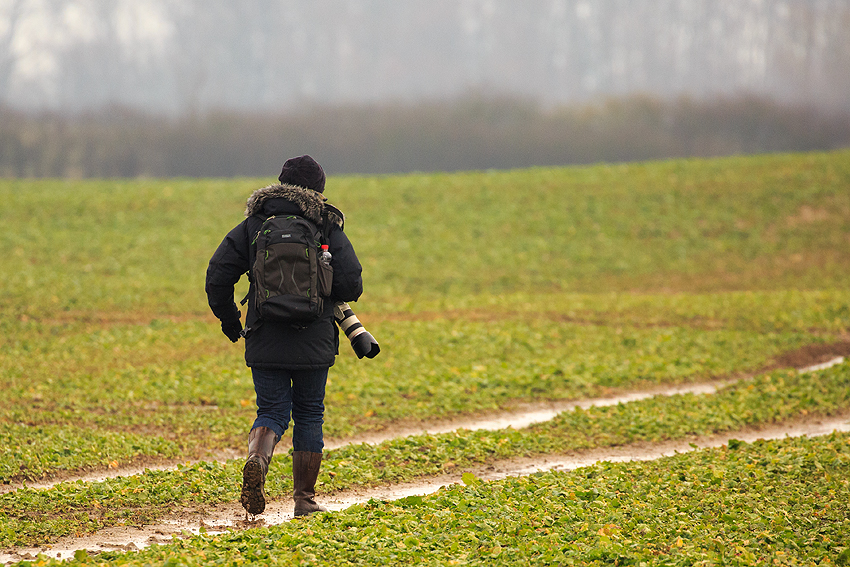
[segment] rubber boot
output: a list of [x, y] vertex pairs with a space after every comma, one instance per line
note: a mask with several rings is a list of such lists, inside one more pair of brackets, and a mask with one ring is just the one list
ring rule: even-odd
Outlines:
[[322, 459], [322, 453], [317, 453], [301, 451], [293, 451], [293, 497], [295, 504], [294, 513], [296, 517], [309, 515], [315, 512], [325, 512], [328, 510], [315, 502], [315, 486]]
[[249, 514], [256, 515], [264, 512], [266, 500], [264, 489], [265, 480], [277, 440], [277, 435], [273, 430], [267, 427], [261, 426], [251, 430], [249, 437], [249, 447], [247, 460], [243, 468], [243, 480], [240, 500], [243, 507]]

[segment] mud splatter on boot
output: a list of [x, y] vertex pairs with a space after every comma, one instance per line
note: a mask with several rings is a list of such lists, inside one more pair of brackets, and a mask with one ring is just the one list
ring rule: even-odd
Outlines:
[[264, 490], [265, 479], [275, 446], [278, 440], [276, 433], [272, 429], [265, 427], [258, 427], [251, 430], [249, 437], [249, 446], [248, 457], [243, 469], [243, 479], [241, 491], [240, 502], [248, 514], [257, 515], [265, 511], [266, 497]]

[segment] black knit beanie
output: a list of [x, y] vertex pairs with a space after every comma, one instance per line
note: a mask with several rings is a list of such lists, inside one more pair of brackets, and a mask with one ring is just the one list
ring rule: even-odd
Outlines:
[[288, 159], [284, 164], [278, 180], [282, 183], [302, 187], [322, 193], [324, 189], [326, 177], [322, 167], [309, 155], [302, 156]]

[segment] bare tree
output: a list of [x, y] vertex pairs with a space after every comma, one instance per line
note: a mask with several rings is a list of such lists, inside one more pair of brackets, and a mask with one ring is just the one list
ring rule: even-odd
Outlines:
[[14, 54], [12, 48], [24, 11], [25, 0], [8, 0], [7, 14], [0, 18], [6, 21], [6, 30], [0, 29], [0, 104], [6, 103], [12, 75], [16, 64], [16, 59]]

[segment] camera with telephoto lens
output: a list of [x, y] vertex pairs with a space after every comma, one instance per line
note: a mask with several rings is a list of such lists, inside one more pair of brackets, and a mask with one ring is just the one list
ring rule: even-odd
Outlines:
[[378, 343], [374, 338], [364, 327], [348, 304], [344, 302], [335, 303], [334, 310], [334, 316], [338, 325], [343, 331], [350, 342], [355, 353], [360, 360], [364, 357], [373, 358], [380, 352], [380, 347]]

